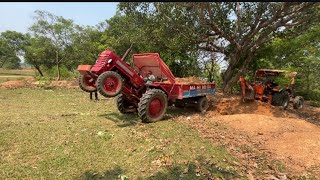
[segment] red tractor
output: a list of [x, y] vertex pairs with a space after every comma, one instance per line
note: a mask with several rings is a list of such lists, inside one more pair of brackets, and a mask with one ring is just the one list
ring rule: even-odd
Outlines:
[[[292, 100], [294, 109], [300, 109], [303, 107], [304, 101], [303, 97], [299, 96], [294, 96], [294, 90], [295, 78], [298, 72], [291, 72], [283, 70], [260, 69], [255, 72], [255, 75], [253, 83], [247, 82], [241, 75], [239, 80], [241, 89], [242, 97], [242, 101], [251, 100], [259, 100], [265, 102], [267, 102], [272, 105], [276, 106], [280, 106], [285, 109], [288, 107], [291, 98]], [[276, 79], [280, 80], [283, 79], [289, 79], [290, 82], [283, 87], [278, 84]]]
[[113, 97], [117, 96], [117, 108], [122, 113], [127, 113], [138, 112], [138, 115], [143, 122], [154, 122], [162, 119], [166, 111], [168, 105], [173, 105], [180, 106], [188, 104], [194, 104], [198, 110], [202, 112], [207, 110], [208, 106], [208, 102], [206, 95], [215, 93], [215, 83], [195, 84], [182, 84], [176, 83], [175, 78], [170, 70], [157, 53], [134, 54], [133, 57], [133, 67], [132, 67], [124, 61], [130, 50], [130, 47], [123, 56], [122, 58], [119, 57], [109, 49], [102, 52], [94, 65], [78, 65], [78, 71], [80, 72], [79, 83], [80, 88], [87, 92], [93, 92], [97, 91], [102, 95], [106, 97]]

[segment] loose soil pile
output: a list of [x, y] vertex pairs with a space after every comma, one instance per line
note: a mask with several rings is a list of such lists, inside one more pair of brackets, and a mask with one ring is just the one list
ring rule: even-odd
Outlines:
[[[209, 83], [205, 81], [198, 78], [199, 77], [192, 76], [191, 77], [179, 78], [176, 77], [175, 80], [177, 84], [204, 84]], [[166, 81], [164, 82], [168, 82], [170, 81]]]
[[50, 86], [56, 87], [69, 88], [79, 88], [78, 82], [77, 79], [73, 79], [75, 80], [69, 80], [53, 81], [51, 82]]
[[1, 83], [0, 82], [0, 87], [11, 88], [15, 88], [28, 87], [36, 80], [32, 77], [29, 77], [23, 80], [17, 80], [9, 81]]
[[79, 87], [77, 79], [70, 80], [52, 81], [49, 84], [45, 85], [39, 81], [36, 81], [36, 79], [32, 77], [22, 80], [9, 81], [2, 83], [0, 83], [0, 87], [11, 88], [31, 87], [33, 88], [38, 87], [44, 87], [42, 86], [53, 88], [79, 88]]
[[[241, 102], [240, 97], [236, 96], [230, 97], [226, 97], [219, 93], [210, 98], [211, 104], [208, 112], [204, 116], [197, 113], [184, 116], [178, 118], [178, 122], [186, 123], [193, 127], [198, 129], [202, 136], [209, 139], [214, 143], [225, 145], [229, 151], [240, 159], [241, 168], [245, 168], [248, 178], [269, 179], [276, 177], [280, 179], [285, 177], [295, 179], [303, 175], [308, 176], [312, 175], [320, 178], [320, 108], [313, 107], [306, 104], [304, 108], [300, 110], [294, 110], [291, 104], [288, 110], [284, 110], [278, 107], [271, 106], [266, 103], [256, 101], [245, 103]], [[275, 165], [277, 161], [283, 162], [286, 169], [281, 169], [281, 164]]]

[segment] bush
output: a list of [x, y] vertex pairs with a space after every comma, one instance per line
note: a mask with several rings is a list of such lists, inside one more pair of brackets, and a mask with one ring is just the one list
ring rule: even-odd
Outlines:
[[[77, 76], [76, 75], [75, 73], [70, 71], [63, 65], [61, 65], [60, 70], [61, 79], [71, 79]], [[54, 79], [56, 78], [58, 74], [58, 71], [55, 65], [54, 67], [50, 68], [48, 68], [44, 67], [43, 70], [44, 76], [46, 76], [50, 78], [50, 79]]]
[[296, 95], [303, 96], [305, 100], [317, 101], [320, 102], [320, 92], [316, 90], [312, 91], [302, 91], [296, 92]]
[[51, 81], [50, 77], [45, 77], [37, 76], [36, 78], [39, 82], [38, 86], [42, 88], [48, 89], [49, 88], [50, 88]]
[[310, 105], [316, 107], [320, 107], [320, 101], [312, 101], [311, 100]]

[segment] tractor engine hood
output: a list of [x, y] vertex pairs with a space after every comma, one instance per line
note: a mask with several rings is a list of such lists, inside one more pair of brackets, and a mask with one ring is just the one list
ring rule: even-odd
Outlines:
[[113, 61], [111, 60], [120, 59], [116, 54], [109, 50], [104, 50], [106, 51], [101, 52], [98, 59], [97, 60], [94, 66], [91, 68], [91, 72], [93, 72], [98, 73], [104, 69], [106, 65], [109, 65], [107, 64]]

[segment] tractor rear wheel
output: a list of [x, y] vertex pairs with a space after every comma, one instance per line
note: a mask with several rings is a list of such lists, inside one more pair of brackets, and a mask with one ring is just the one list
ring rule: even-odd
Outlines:
[[206, 96], [202, 96], [204, 97], [199, 98], [197, 101], [196, 107], [199, 112], [206, 112], [207, 108], [208, 110], [209, 105], [208, 100]]
[[302, 96], [296, 96], [293, 101], [293, 108], [296, 109], [301, 109], [302, 108], [304, 104], [304, 100]]
[[166, 95], [162, 90], [156, 89], [150, 89], [152, 90], [148, 90], [140, 99], [140, 101], [138, 104], [138, 115], [142, 121], [142, 122], [146, 123], [155, 122], [161, 120], [165, 114], [168, 104], [168, 100]]
[[96, 86], [95, 85], [95, 80], [92, 76], [88, 75], [86, 75], [80, 74], [78, 78], [78, 82], [79, 86], [83, 91], [88, 92], [96, 92], [97, 90]]
[[123, 94], [119, 94], [116, 99], [117, 107], [120, 112], [120, 113], [124, 114], [136, 112], [137, 108], [136, 110], [136, 107], [125, 98]]
[[99, 75], [99, 76], [96, 83], [96, 86], [100, 94], [106, 97], [114, 97], [121, 93], [123, 86], [123, 80], [121, 76], [116, 72], [112, 71], [107, 71]]

